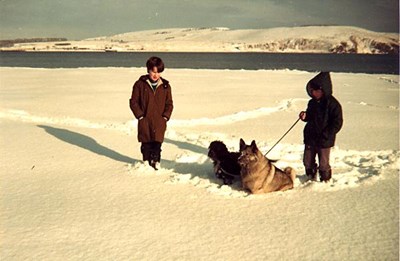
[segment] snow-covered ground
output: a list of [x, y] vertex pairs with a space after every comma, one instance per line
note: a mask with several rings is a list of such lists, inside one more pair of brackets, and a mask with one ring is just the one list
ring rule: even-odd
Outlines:
[[352, 53], [375, 54], [399, 54], [399, 33], [391, 33], [375, 32], [356, 27], [346, 26], [306, 26], [304, 27], [289, 27], [265, 29], [251, 29], [231, 30], [227, 28], [174, 28], [131, 32], [112, 36], [92, 38], [80, 41], [54, 42], [26, 43], [15, 44], [15, 46], [2, 48], [2, 50], [49, 51], [102, 51], [133, 52], [141, 51], [162, 52], [257, 52], [320, 53]]
[[302, 131], [305, 124], [300, 122], [268, 156], [278, 160], [277, 166], [293, 166], [299, 173], [293, 190], [253, 196], [240, 188], [240, 181], [226, 187], [212, 174], [212, 165], [206, 155], [209, 142], [219, 139], [225, 142], [231, 150], [238, 150], [240, 137], [248, 143], [254, 138], [262, 151], [266, 152], [297, 119], [298, 113], [305, 108], [309, 98], [305, 91], [305, 85], [316, 73], [284, 70], [272, 71], [166, 69], [163, 76], [171, 81], [175, 107], [163, 145], [161, 170], [155, 171], [140, 162], [141, 157], [136, 136], [136, 123], [129, 109], [128, 102], [133, 82], [145, 72], [145, 68], [50, 69], [0, 68], [0, 154], [0, 260], [399, 260], [399, 75], [380, 75], [333, 73], [334, 95], [342, 104], [344, 113], [344, 126], [337, 138], [337, 145], [332, 152], [333, 180], [326, 184], [306, 181], [302, 164]]

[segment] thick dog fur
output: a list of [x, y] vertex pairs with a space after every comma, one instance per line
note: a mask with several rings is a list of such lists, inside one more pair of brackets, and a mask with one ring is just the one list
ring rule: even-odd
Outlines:
[[226, 146], [223, 142], [219, 141], [212, 141], [209, 147], [208, 157], [213, 161], [214, 168], [214, 172], [217, 178], [222, 179], [225, 184], [232, 184], [235, 177], [240, 178], [240, 166], [238, 162], [238, 158], [241, 154], [237, 152], [229, 152]]
[[240, 141], [240, 151], [241, 155], [238, 160], [241, 167], [241, 175], [243, 188], [249, 190], [254, 194], [266, 193], [276, 191], [284, 191], [293, 188], [294, 180], [296, 176], [295, 172], [292, 168], [288, 167], [283, 171], [275, 167], [269, 159], [265, 157], [259, 149], [258, 149], [254, 140], [252, 141], [251, 145], [246, 145], [242, 138]]

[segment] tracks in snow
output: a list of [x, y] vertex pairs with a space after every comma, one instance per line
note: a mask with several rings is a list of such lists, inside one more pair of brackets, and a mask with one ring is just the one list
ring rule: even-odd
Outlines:
[[[231, 186], [222, 186], [220, 180], [216, 179], [212, 172], [212, 165], [206, 156], [207, 148], [210, 142], [217, 139], [222, 139], [228, 146], [231, 151], [237, 150], [233, 144], [238, 144], [237, 140], [225, 134], [217, 133], [205, 133], [201, 134], [176, 132], [181, 126], [192, 127], [206, 125], [224, 125], [265, 116], [274, 113], [290, 109], [296, 100], [283, 100], [274, 107], [268, 107], [227, 115], [212, 119], [206, 118], [187, 120], [171, 120], [169, 124], [170, 128], [166, 135], [166, 139], [173, 140], [185, 145], [180, 154], [172, 156], [173, 160], [163, 160], [163, 168], [155, 174], [169, 175], [168, 184], [178, 184], [183, 183], [206, 189], [212, 193], [230, 197], [248, 197], [250, 194], [240, 189], [240, 182], [236, 182]], [[274, 158], [279, 158], [278, 167], [290, 166], [296, 169], [299, 174], [295, 183], [296, 188], [287, 194], [292, 193], [298, 189], [311, 189], [317, 191], [332, 191], [361, 186], [359, 185], [372, 183], [379, 179], [386, 171], [395, 172], [400, 168], [399, 151], [362, 151], [333, 149], [331, 164], [334, 169], [334, 175], [331, 182], [325, 184], [306, 181], [302, 164], [303, 144], [280, 144], [278, 148], [278, 154], [274, 153]], [[63, 117], [51, 117], [34, 115], [22, 110], [4, 110], [0, 111], [0, 119], [39, 124], [56, 125], [97, 129], [102, 129], [119, 131], [130, 135], [135, 132], [136, 124], [134, 120], [123, 123], [99, 123], [79, 118]], [[146, 175], [155, 171], [142, 164], [127, 165], [127, 172]], [[258, 142], [259, 147], [263, 152], [269, 149], [265, 143]]]

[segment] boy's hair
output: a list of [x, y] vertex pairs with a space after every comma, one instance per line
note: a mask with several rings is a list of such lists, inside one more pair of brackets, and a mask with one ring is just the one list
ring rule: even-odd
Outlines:
[[148, 59], [146, 63], [147, 70], [148, 72], [152, 70], [155, 66], [156, 67], [158, 72], [160, 73], [164, 71], [164, 64], [161, 58], [153, 56]]

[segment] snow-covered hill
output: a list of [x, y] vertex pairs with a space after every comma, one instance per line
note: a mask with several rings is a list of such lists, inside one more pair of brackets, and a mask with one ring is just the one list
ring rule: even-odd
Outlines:
[[307, 26], [304, 27], [234, 30], [219, 27], [211, 28], [180, 28], [153, 30], [133, 32], [104, 37], [91, 38], [81, 41], [50, 45], [46, 43], [38, 44], [23, 44], [14, 46], [13, 48], [38, 51], [42, 50], [103, 51], [161, 51], [184, 52], [276, 52], [301, 53], [353, 53], [376, 54], [399, 54], [399, 33], [378, 33], [355, 27], [341, 26]]
[[193, 49], [209, 51], [213, 51], [212, 47], [228, 51], [254, 51], [277, 52], [321, 52], [325, 53], [329, 52], [342, 53], [398, 53], [399, 47], [398, 34], [378, 33], [355, 27], [331, 26], [310, 26], [308, 27], [282, 28], [247, 30], [230, 30], [227, 28], [196, 28], [176, 29], [154, 30], [121, 34], [109, 37], [97, 38], [98, 40], [102, 40], [125, 43], [135, 43], [140, 49], [157, 48], [177, 51], [181, 50], [190, 51]]

